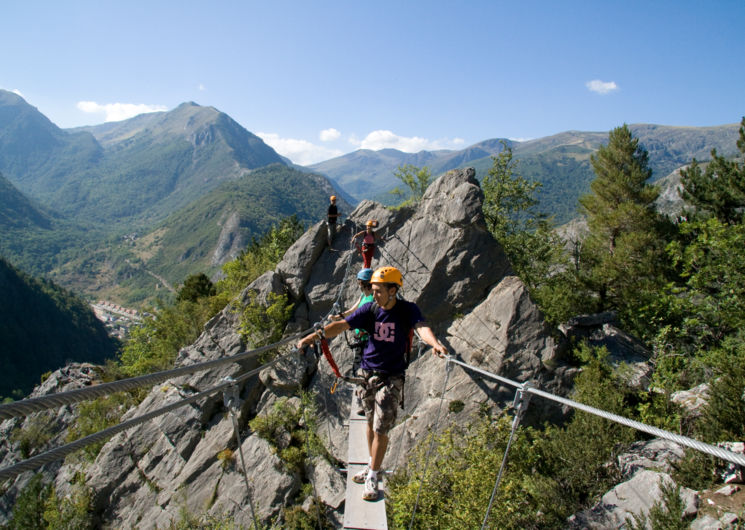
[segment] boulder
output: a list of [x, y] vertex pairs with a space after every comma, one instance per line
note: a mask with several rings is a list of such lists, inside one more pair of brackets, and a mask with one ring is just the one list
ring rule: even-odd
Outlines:
[[696, 417], [700, 416], [704, 406], [708, 402], [709, 392], [709, 383], [703, 383], [689, 390], [673, 392], [671, 396], [671, 401], [684, 409], [692, 417]]
[[[568, 521], [571, 528], [594, 529], [625, 528], [627, 520], [633, 521], [634, 516], [648, 516], [650, 508], [657, 503], [665, 503], [660, 484], [666, 483], [675, 486], [674, 482], [669, 475], [649, 470], [640, 470], [632, 478], [618, 485], [605, 494], [597, 504], [590, 509], [572, 516]], [[698, 511], [698, 497], [695, 491], [683, 487], [679, 492], [685, 505], [683, 518], [693, 518]], [[652, 528], [647, 521], [647, 528]]]
[[647, 469], [669, 473], [673, 471], [673, 465], [682, 459], [685, 453], [683, 448], [673, 442], [663, 439], [657, 438], [652, 440], [635, 442], [631, 444], [627, 451], [618, 456], [618, 465], [624, 479], [631, 478], [638, 470]]

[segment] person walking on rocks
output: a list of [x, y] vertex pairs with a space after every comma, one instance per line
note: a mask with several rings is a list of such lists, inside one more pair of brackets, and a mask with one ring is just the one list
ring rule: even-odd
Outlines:
[[361, 370], [365, 382], [355, 391], [362, 404], [367, 422], [367, 442], [369, 453], [368, 465], [353, 477], [353, 481], [364, 485], [362, 498], [370, 501], [378, 499], [378, 477], [389, 440], [388, 434], [394, 425], [403, 391], [407, 357], [411, 334], [415, 328], [424, 342], [433, 348], [433, 353], [441, 357], [447, 354], [446, 348], [441, 344], [425, 321], [420, 310], [416, 304], [397, 298], [397, 294], [404, 284], [400, 271], [393, 267], [383, 267], [376, 270], [371, 277], [373, 302], [362, 305], [344, 319], [330, 323], [321, 330], [303, 337], [297, 344], [298, 349], [303, 349], [322, 337], [332, 338], [351, 328], [366, 330], [370, 337], [362, 355]]
[[329, 247], [331, 247], [334, 238], [336, 234], [337, 229], [338, 209], [336, 205], [337, 196], [333, 195], [330, 198], [330, 204], [327, 211], [327, 239]]
[[366, 229], [354, 235], [352, 239], [355, 241], [358, 237], [363, 236], [362, 244], [361, 246], [355, 243], [355, 246], [361, 254], [363, 258], [363, 268], [370, 268], [376, 245], [376, 235], [373, 229], [377, 224], [376, 221], [368, 220], [366, 224]]

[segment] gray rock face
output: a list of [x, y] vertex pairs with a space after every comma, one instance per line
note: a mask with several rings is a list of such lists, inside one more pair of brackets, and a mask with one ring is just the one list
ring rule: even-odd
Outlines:
[[[664, 503], [661, 485], [665, 483], [675, 485], [669, 475], [648, 470], [638, 471], [630, 480], [620, 484], [604, 495], [599, 503], [589, 510], [573, 516], [569, 521], [571, 528], [596, 529], [627, 528], [626, 519], [633, 520], [634, 516], [647, 516], [651, 507], [656, 503]], [[692, 518], [698, 511], [698, 498], [696, 492], [687, 488], [681, 488], [680, 495], [684, 503], [684, 518]], [[648, 521], [647, 528], [651, 528]]]
[[[514, 276], [504, 252], [488, 232], [481, 213], [483, 195], [472, 169], [451, 171], [433, 183], [417, 207], [391, 210], [371, 201], [363, 201], [340, 227], [332, 249], [327, 248], [324, 223], [314, 225], [290, 248], [276, 268], [249, 285], [241, 297], [206, 324], [204, 332], [194, 344], [181, 350], [177, 363], [183, 366], [232, 355], [251, 348], [238, 333], [240, 318], [237, 311], [252, 298], [266, 302], [270, 293], [287, 294], [295, 309], [286, 332], [303, 330], [323, 317], [336, 305], [349, 309], [360, 297], [354, 278], [363, 261], [348, 241], [370, 219], [379, 220], [378, 243], [372, 266], [392, 265], [404, 274], [404, 297], [418, 304], [437, 335], [459, 359], [520, 383], [529, 380], [547, 391], [565, 393], [574, 371], [562, 365], [559, 336], [547, 327], [520, 280]], [[282, 507], [302, 504], [301, 490], [310, 477], [335, 521], [343, 509], [344, 482], [335, 468], [346, 461], [351, 386], [341, 385], [335, 394], [328, 393], [334, 378], [326, 361], [295, 354], [239, 384], [241, 404], [238, 417], [242, 442], [239, 449], [228, 412], [219, 393], [178, 409], [111, 438], [92, 464], [81, 464], [93, 492], [96, 513], [105, 525], [115, 527], [162, 528], [179, 519], [181, 513], [224, 515], [248, 527], [251, 523], [249, 498], [264, 524], [280, 514]], [[496, 408], [510, 405], [515, 391], [453, 365], [445, 387], [446, 362], [425, 351], [414, 355], [407, 374], [404, 409], [400, 414], [384, 464], [387, 469], [403, 464], [411, 448], [432, 428], [444, 426], [443, 414], [453, 414], [447, 421], [467, 421], [482, 401], [492, 399]], [[289, 473], [277, 457], [274, 448], [247, 428], [249, 419], [268, 412], [281, 396], [291, 397], [300, 389], [316, 392], [317, 434], [325, 445], [328, 461], [316, 456], [304, 473]], [[134, 418], [220, 384], [224, 377], [235, 377], [259, 366], [260, 358], [252, 358], [155, 386], [144, 401], [125, 415]], [[331, 351], [342, 371], [350, 370], [353, 356], [343, 336], [331, 340]], [[537, 402], [528, 409], [540, 422], [563, 413], [557, 406]], [[250, 492], [246, 487], [238, 449], [243, 450]], [[448, 413], [448, 403], [462, 401], [462, 412]], [[57, 477], [71, 477], [71, 464], [64, 464]]]
[[[14, 418], [0, 422], [0, 468], [5, 468], [25, 460], [24, 453], [28, 456], [35, 456], [66, 443], [68, 432], [78, 413], [78, 405], [68, 405], [58, 409], [39, 412], [26, 417]], [[96, 384], [100, 382], [99, 374], [95, 366], [89, 363], [73, 363], [53, 372], [30, 394], [29, 398], [39, 397], [60, 392], [75, 390]], [[0, 494], [0, 524], [7, 523], [17, 496], [34, 476], [34, 472], [28, 471], [21, 475]], [[63, 462], [53, 462], [37, 470], [44, 475], [44, 482], [53, 482], [56, 475], [65, 475], [59, 471]], [[71, 464], [68, 469], [76, 469]]]
[[688, 390], [674, 392], [671, 396], [671, 401], [679, 405], [693, 417], [700, 416], [703, 408], [708, 401], [709, 391], [709, 383], [704, 383]]
[[673, 464], [682, 459], [684, 455], [684, 451], [682, 447], [674, 443], [667, 440], [657, 438], [649, 441], [642, 441], [633, 443], [626, 452], [618, 456], [618, 465], [624, 478], [630, 478], [638, 471], [642, 469], [650, 469], [670, 473], [673, 469]]
[[236, 257], [246, 245], [245, 237], [240, 233], [240, 215], [236, 212], [231, 212], [226, 219], [222, 220], [222, 228], [212, 256], [210, 260], [210, 265], [221, 265]]

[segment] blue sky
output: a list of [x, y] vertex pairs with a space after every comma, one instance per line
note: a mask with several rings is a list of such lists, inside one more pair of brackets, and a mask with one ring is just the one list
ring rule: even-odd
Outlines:
[[224, 112], [298, 164], [310, 164], [359, 149], [391, 147], [411, 152], [427, 149], [459, 149], [489, 138], [533, 139], [568, 130], [607, 131], [626, 122], [701, 127], [739, 122], [745, 114], [745, 0], [501, 1], [248, 1], [50, 1], [4, 2], [0, 13], [0, 88], [16, 91], [62, 128], [98, 124], [153, 110], [169, 110], [189, 100]]

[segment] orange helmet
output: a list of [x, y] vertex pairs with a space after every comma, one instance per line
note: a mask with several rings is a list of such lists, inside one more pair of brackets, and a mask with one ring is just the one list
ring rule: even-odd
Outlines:
[[370, 281], [372, 283], [392, 283], [402, 287], [403, 285], [402, 273], [396, 267], [381, 267], [374, 272]]
[[375, 226], [375, 222], [371, 220], [369, 220], [366, 222], [366, 226], [369, 227], [373, 227]]
[[333, 196], [330, 196], [330, 200], [332, 201], [336, 201], [337, 197], [335, 195], [331, 195]]

